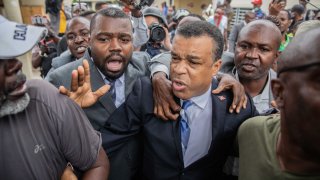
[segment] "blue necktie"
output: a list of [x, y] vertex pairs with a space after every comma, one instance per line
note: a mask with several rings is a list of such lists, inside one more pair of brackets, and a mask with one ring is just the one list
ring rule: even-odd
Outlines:
[[109, 81], [110, 88], [109, 91], [111, 94], [112, 99], [115, 104], [116, 100], [116, 95], [115, 82], [116, 82], [114, 79], [113, 81]]
[[187, 108], [191, 106], [192, 104], [193, 103], [189, 100], [185, 100], [183, 103], [182, 108], [183, 109], [180, 120], [180, 127], [181, 135], [181, 139], [183, 154], [187, 148], [189, 138], [190, 134], [190, 129], [188, 123], [188, 117], [186, 112]]

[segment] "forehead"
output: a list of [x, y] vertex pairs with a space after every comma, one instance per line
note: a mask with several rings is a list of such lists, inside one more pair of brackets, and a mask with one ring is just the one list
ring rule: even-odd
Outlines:
[[215, 52], [216, 48], [216, 43], [213, 42], [212, 38], [211, 38], [207, 36], [194, 37], [186, 38], [180, 35], [176, 35], [174, 38], [172, 46], [172, 52], [180, 56], [186, 56], [190, 55], [200, 57], [209, 56], [207, 55], [212, 56], [212, 53]]
[[107, 33], [126, 33], [132, 35], [132, 31], [133, 31], [132, 27], [131, 22], [128, 18], [119, 18], [107, 17], [100, 15], [99, 14], [96, 18], [94, 26], [91, 33], [93, 34], [97, 34], [102, 32]]
[[277, 39], [275, 35], [274, 34], [274, 28], [273, 28], [266, 26], [251, 26], [247, 28], [242, 30], [239, 35], [238, 42], [243, 42], [243, 41], [254, 44], [263, 44], [271, 46], [276, 46], [277, 44]]
[[68, 32], [71, 31], [75, 31], [84, 29], [88, 29], [88, 31], [90, 27], [89, 26], [89, 22], [86, 23], [84, 20], [74, 19], [76, 20], [72, 20], [69, 25], [67, 30]]
[[160, 23], [159, 19], [157, 17], [151, 16], [145, 16], [145, 20], [148, 25], [151, 25], [153, 23]]
[[286, 11], [280, 11], [278, 17], [288, 19], [288, 12]]

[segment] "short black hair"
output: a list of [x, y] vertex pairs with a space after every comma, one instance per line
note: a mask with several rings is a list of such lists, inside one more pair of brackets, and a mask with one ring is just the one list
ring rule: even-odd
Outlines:
[[89, 15], [97, 13], [96, 12], [92, 10], [88, 10], [90, 11], [85, 11], [80, 13], [79, 16], [84, 17], [88, 16]]
[[295, 12], [299, 14], [300, 15], [302, 15], [303, 14], [305, 10], [304, 6], [300, 4], [297, 4], [293, 6], [291, 10], [291, 12]]
[[202, 16], [201, 16], [197, 14], [191, 13], [186, 16], [184, 17], [190, 16], [191, 17], [195, 17], [201, 20], [202, 21], [206, 21], [206, 19]]
[[287, 14], [288, 19], [291, 20], [292, 17], [290, 11], [285, 9], [282, 9], [284, 10], [280, 10], [286, 12]]
[[99, 15], [107, 17], [115, 18], [128, 19], [131, 23], [130, 18], [130, 17], [123, 12], [123, 11], [117, 8], [111, 7], [107, 7], [109, 8], [102, 9], [97, 12], [96, 13], [93, 17], [90, 24], [90, 31], [92, 32], [94, 26], [96, 22], [96, 20]]
[[205, 21], [194, 21], [192, 22], [187, 22], [180, 26], [177, 30], [176, 35], [178, 35], [182, 36], [186, 38], [196, 37], [207, 36], [211, 37], [217, 46], [216, 45], [216, 50], [214, 53], [215, 57], [213, 60], [220, 60], [223, 52], [224, 44], [224, 40], [222, 35], [219, 29], [215, 26]]
[[99, 10], [102, 8], [100, 7], [106, 4], [110, 4], [113, 2], [109, 1], [100, 1], [96, 2], [95, 6], [95, 10]]
[[277, 16], [269, 15], [264, 18], [265, 19], [272, 22], [273, 23], [279, 28], [280, 31], [281, 27], [281, 23], [278, 17]]

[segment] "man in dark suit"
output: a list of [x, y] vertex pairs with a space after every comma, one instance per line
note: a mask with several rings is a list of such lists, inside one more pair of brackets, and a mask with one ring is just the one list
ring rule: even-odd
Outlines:
[[[102, 86], [106, 84], [113, 84], [113, 91], [103, 95], [94, 105], [89, 108], [85, 108], [84, 110], [92, 125], [97, 131], [101, 130], [112, 112], [123, 103], [126, 98], [131, 91], [135, 81], [139, 76], [148, 75], [146, 64], [149, 60], [149, 56], [142, 52], [133, 53], [132, 34], [133, 33], [130, 19], [125, 13], [118, 9], [114, 8], [108, 8], [100, 11], [93, 17], [90, 29], [91, 38], [89, 43], [90, 47], [86, 51], [84, 55], [80, 60], [74, 61], [59, 68], [52, 72], [46, 79], [57, 87], [62, 86], [69, 87], [71, 82], [71, 73], [81, 65], [83, 60], [88, 59], [90, 67], [91, 86], [93, 90], [97, 90]], [[125, 147], [116, 152], [107, 152], [110, 159], [110, 175], [109, 179], [130, 179], [135, 173], [135, 163], [138, 162], [138, 156], [134, 154], [138, 149], [136, 148], [139, 139], [135, 139], [124, 145]]]
[[[238, 114], [233, 114], [229, 113], [228, 108], [232, 102], [232, 95], [230, 91], [226, 91], [215, 95], [211, 94], [211, 90], [217, 88], [217, 81], [211, 79], [218, 71], [221, 64], [221, 57], [223, 49], [223, 37], [219, 30], [214, 26], [206, 22], [198, 21], [191, 23], [187, 23], [179, 28], [173, 42], [172, 57], [172, 61], [170, 65], [170, 76], [172, 83], [172, 87], [177, 103], [181, 104], [183, 109], [180, 113], [179, 121], [164, 121], [156, 117], [153, 110], [153, 106], [154, 102], [151, 82], [149, 78], [145, 77], [138, 79], [135, 84], [132, 91], [124, 104], [119, 107], [110, 117], [102, 131], [102, 136], [107, 138], [103, 138], [103, 145], [108, 149], [131, 141], [129, 138], [136, 136], [143, 137], [143, 153], [143, 179], [222, 179], [222, 168], [231, 149], [236, 135], [237, 129], [243, 121], [252, 116], [257, 115], [251, 99], [246, 104], [247, 108]], [[89, 65], [84, 62], [84, 69], [79, 68], [80, 78], [84, 78], [82, 74], [89, 75]], [[90, 104], [78, 99], [78, 104], [82, 106]], [[85, 77], [87, 82], [89, 77]]]
[[[104, 94], [101, 98], [90, 107], [84, 109], [94, 128], [99, 131], [103, 130], [103, 125], [107, 123], [113, 126], [114, 121], [109, 123], [108, 118], [125, 100], [131, 91], [136, 80], [141, 76], [149, 74], [145, 64], [149, 60], [147, 55], [142, 52], [133, 52], [132, 37], [132, 28], [130, 20], [122, 11], [113, 8], [109, 8], [99, 11], [93, 18], [91, 24], [91, 36], [90, 45], [83, 58], [77, 61], [68, 64], [55, 70], [47, 79], [57, 87], [62, 86], [68, 87], [76, 83], [70, 79], [71, 72], [76, 81], [81, 80], [78, 76], [77, 71], [73, 72], [78, 66], [82, 65], [83, 60], [87, 58], [90, 69], [87, 74], [90, 74], [90, 85], [94, 91], [98, 90], [99, 94]], [[139, 138], [133, 136], [131, 140], [124, 144], [112, 146], [108, 147], [107, 151], [110, 162], [110, 179], [132, 179], [136, 171], [139, 160]], [[102, 86], [106, 84], [114, 84], [112, 89], [106, 94], [102, 93], [110, 86]], [[112, 140], [114, 136], [103, 136], [107, 139]], [[87, 98], [94, 101], [98, 96]]]
[[238, 35], [241, 30], [245, 25], [249, 23], [255, 19], [255, 14], [253, 12], [250, 11], [246, 12], [244, 19], [245, 20], [239, 23], [234, 25], [232, 28], [231, 32], [229, 36], [229, 52], [230, 52], [234, 53], [235, 49], [235, 47], [238, 37]]
[[170, 67], [170, 76], [172, 83], [172, 89], [178, 103], [182, 104], [183, 109], [180, 113], [180, 119], [177, 121], [162, 121], [155, 117], [153, 113], [153, 108], [152, 85], [149, 78], [141, 78], [136, 83], [124, 106], [119, 107], [112, 116], [106, 126], [107, 131], [102, 132], [103, 136], [107, 136], [111, 135], [118, 136], [118, 139], [103, 143], [108, 147], [114, 143], [121, 142], [129, 135], [142, 133], [144, 141], [143, 160], [143, 179], [217, 179], [222, 178], [222, 168], [231, 149], [239, 126], [243, 121], [250, 117], [254, 116], [256, 112], [251, 99], [248, 101], [247, 108], [238, 114], [229, 114], [228, 109], [232, 102], [232, 94], [228, 91], [215, 95], [211, 95], [211, 90], [217, 88], [217, 81], [210, 78], [218, 72], [221, 62], [221, 57], [223, 49], [223, 38], [219, 30], [215, 27], [206, 22], [198, 21], [191, 23], [187, 23], [179, 28], [173, 41], [172, 60]]

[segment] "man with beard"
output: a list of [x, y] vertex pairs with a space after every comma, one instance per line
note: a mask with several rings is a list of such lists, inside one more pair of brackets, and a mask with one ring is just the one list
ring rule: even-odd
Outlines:
[[[228, 108], [232, 102], [232, 95], [230, 90], [214, 95], [210, 92], [217, 87], [219, 81], [211, 78], [218, 72], [221, 62], [221, 57], [223, 50], [223, 37], [218, 28], [203, 20], [186, 23], [178, 28], [174, 39], [171, 53], [172, 59], [170, 66], [170, 78], [172, 82], [171, 86], [176, 102], [183, 106], [177, 121], [164, 121], [156, 117], [153, 111], [153, 87], [151, 81], [148, 77], [139, 78], [136, 82], [132, 91], [124, 104], [117, 109], [110, 117], [106, 128], [102, 130], [104, 145], [109, 146], [130, 142], [130, 137], [139, 134], [143, 139], [143, 175], [143, 179], [157, 180], [164, 179], [222, 179], [222, 168], [233, 145], [238, 126], [247, 118], [255, 115], [256, 111], [250, 98], [246, 104], [247, 108], [238, 114], [229, 113]], [[79, 84], [74, 84], [72, 88], [76, 90], [67, 92], [80, 105], [85, 108], [90, 107], [94, 102], [87, 95], [92, 93], [90, 89], [90, 73], [89, 64], [84, 60], [83, 67], [79, 67], [78, 72], [81, 79], [86, 79]], [[79, 81], [75, 77], [73, 81]]]
[[100, 134], [93, 129], [83, 111], [73, 102], [70, 99], [60, 95], [58, 91], [50, 84], [42, 80], [34, 80], [26, 81], [26, 76], [21, 72], [22, 64], [17, 57], [27, 52], [38, 42], [46, 30], [43, 28], [23, 25], [8, 21], [4, 17], [0, 16], [0, 58], [0, 129], [1, 134], [0, 149], [1, 158], [0, 173], [0, 177], [6, 179], [60, 179], [69, 161], [76, 168], [84, 172], [83, 179], [107, 179], [109, 167], [107, 157], [101, 145], [101, 139]]
[[[128, 95], [131, 91], [134, 83], [139, 76], [149, 75], [146, 66], [150, 56], [143, 52], [133, 52], [133, 28], [129, 17], [122, 11], [116, 8], [108, 8], [98, 11], [91, 21], [90, 30], [90, 36], [89, 47], [81, 59], [67, 64], [55, 70], [47, 76], [47, 80], [57, 87], [61, 86], [70, 87], [71, 81], [71, 76], [78, 76], [73, 71], [81, 65], [84, 59], [88, 60], [90, 67], [91, 88], [95, 91], [105, 84], [109, 84], [111, 87], [110, 91], [102, 96], [94, 105], [88, 108], [83, 108], [92, 125], [98, 131], [102, 130], [112, 112], [123, 103]], [[138, 138], [134, 137], [135, 138], [118, 151], [114, 151], [108, 148], [108, 154], [110, 162], [110, 179], [131, 179], [136, 174], [137, 164], [140, 162], [139, 157], [136, 153], [139, 149], [137, 147], [139, 143]]]
[[[125, 100], [131, 91], [136, 80], [141, 76], [149, 75], [146, 65], [149, 60], [149, 56], [143, 52], [133, 52], [132, 33], [133, 33], [130, 19], [125, 13], [118, 9], [114, 8], [108, 8], [99, 11], [93, 18], [91, 22], [90, 29], [91, 38], [89, 44], [90, 45], [83, 58], [68, 64], [57, 69], [49, 75], [47, 79], [57, 87], [61, 86], [68, 87], [72, 86], [78, 83], [71, 80], [71, 72], [73, 77], [83, 83], [83, 79], [79, 78], [76, 70], [82, 63], [84, 59], [88, 60], [90, 68], [91, 89], [98, 92], [89, 98], [93, 101], [101, 94], [104, 95], [94, 104], [90, 107], [84, 109], [94, 128], [99, 131], [105, 128], [104, 125], [111, 126], [115, 124], [107, 122], [110, 116]], [[136, 174], [138, 168], [141, 161], [139, 157], [139, 138], [135, 136], [120, 148], [116, 145], [107, 150], [111, 167], [110, 179], [132, 179]], [[111, 88], [108, 93], [104, 94], [110, 87], [105, 84], [109, 84]], [[239, 84], [233, 87], [238, 90], [239, 90]], [[111, 135], [107, 138], [113, 138]], [[75, 90], [71, 87], [71, 91]], [[178, 105], [176, 109], [180, 109]]]
[[73, 18], [68, 22], [66, 31], [65, 36], [67, 41], [68, 49], [67, 51], [63, 52], [60, 56], [53, 59], [52, 62], [51, 66], [52, 66], [49, 72], [50, 73], [54, 70], [66, 64], [76, 60], [82, 58], [86, 50], [89, 45], [90, 35], [90, 21], [87, 19], [83, 17], [79, 16]]
[[249, 120], [242, 124], [238, 132], [240, 165], [240, 180], [280, 180], [284, 179], [289, 180], [316, 180], [320, 179], [320, 144], [318, 143], [320, 139], [320, 132], [319, 134], [320, 123], [319, 119], [320, 115], [320, 83], [319, 79], [320, 75], [320, 43], [320, 29], [319, 27], [302, 34], [297, 35], [281, 54], [278, 64], [278, 77], [271, 82], [272, 89], [277, 105], [280, 110], [280, 115], [265, 116], [257, 117]]

